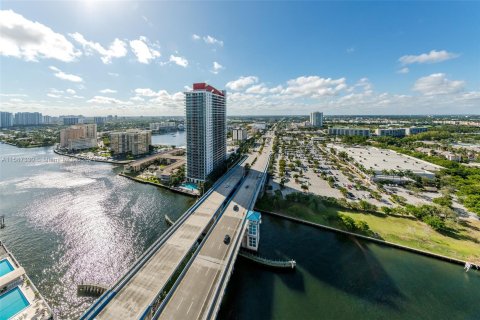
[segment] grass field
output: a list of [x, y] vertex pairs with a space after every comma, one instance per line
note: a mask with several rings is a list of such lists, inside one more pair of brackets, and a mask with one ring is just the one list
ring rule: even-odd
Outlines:
[[[312, 209], [305, 205], [300, 203], [282, 203], [279, 209], [273, 211], [304, 220], [329, 226], [344, 230], [346, 229], [338, 218], [339, 213], [349, 216], [355, 220], [362, 220], [368, 223], [371, 230], [380, 236], [383, 240], [443, 255], [463, 260], [480, 262], [480, 222], [470, 220], [466, 221], [462, 221], [457, 224], [453, 223], [449, 225], [451, 231], [447, 233], [441, 233], [434, 230], [426, 224], [416, 219], [408, 217], [404, 217], [390, 216], [382, 214], [373, 214], [351, 211], [335, 207], [328, 207], [324, 205], [316, 210]], [[272, 207], [261, 200], [257, 202], [257, 208], [272, 212]]]

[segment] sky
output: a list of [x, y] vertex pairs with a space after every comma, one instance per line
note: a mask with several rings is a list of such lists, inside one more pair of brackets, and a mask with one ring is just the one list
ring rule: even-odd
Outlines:
[[358, 115], [405, 114], [480, 114], [480, 2], [389, 1], [247, 2], [217, 1], [213, 2], [119, 1], [1, 1], [0, 6], [0, 111], [36, 111], [51, 115], [81, 114], [85, 115], [164, 116], [184, 114], [183, 92], [190, 89], [194, 82], [206, 82], [218, 88], [227, 90], [227, 115], [302, 115], [316, 110], [333, 115], [350, 114]]

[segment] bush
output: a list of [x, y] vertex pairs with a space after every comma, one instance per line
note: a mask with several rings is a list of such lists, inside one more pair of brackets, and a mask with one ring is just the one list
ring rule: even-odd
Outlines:
[[352, 218], [348, 216], [341, 214], [339, 214], [339, 217], [346, 229], [350, 231], [354, 231], [356, 229], [355, 220]]
[[445, 228], [445, 224], [444, 220], [443, 220], [437, 216], [427, 216], [422, 220], [435, 230], [441, 230]]
[[372, 204], [369, 202], [364, 200], [360, 200], [358, 204], [359, 208], [364, 211], [368, 211], [373, 212], [377, 211], [377, 209], [378, 209], [376, 205]]
[[452, 201], [451, 197], [447, 195], [448, 196], [445, 196], [433, 199], [433, 203], [438, 204], [438, 205], [451, 208], [452, 206]]
[[388, 215], [392, 213], [393, 212], [392, 208], [385, 206], [384, 205], [381, 209], [383, 213], [387, 214]]
[[369, 231], [370, 229], [368, 223], [362, 220], [358, 220], [360, 221], [355, 221], [355, 227], [360, 231], [365, 233]]

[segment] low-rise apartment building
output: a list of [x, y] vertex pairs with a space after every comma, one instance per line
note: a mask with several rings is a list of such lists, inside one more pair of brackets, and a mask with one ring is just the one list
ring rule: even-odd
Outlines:
[[328, 133], [329, 135], [348, 136], [360, 136], [369, 137], [370, 135], [370, 129], [362, 128], [330, 128], [328, 129]]

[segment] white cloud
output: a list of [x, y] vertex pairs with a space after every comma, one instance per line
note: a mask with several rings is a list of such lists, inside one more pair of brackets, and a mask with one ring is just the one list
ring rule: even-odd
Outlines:
[[107, 64], [111, 63], [113, 58], [118, 58], [126, 56], [127, 53], [126, 44], [125, 42], [117, 38], [113, 41], [107, 49], [98, 43], [86, 40], [84, 36], [78, 32], [68, 35], [71, 37], [77, 42], [81, 44], [87, 55], [93, 54], [95, 52], [99, 54], [103, 63]]
[[254, 76], [242, 76], [238, 79], [233, 81], [227, 82], [226, 87], [232, 90], [237, 90], [235, 91], [241, 90], [258, 82], [258, 77]]
[[164, 93], [165, 93], [169, 94], [164, 90], [160, 90], [159, 92], [156, 92], [149, 88], [138, 88], [134, 90], [134, 91], [137, 96], [154, 97], [161, 95]]
[[62, 35], [53, 31], [52, 29], [38, 22], [34, 22], [27, 19], [11, 10], [0, 10], [0, 55], [9, 56], [20, 58], [30, 61], [36, 61], [40, 58], [56, 59], [65, 62], [71, 62], [82, 54]]
[[346, 92], [356, 94], [358, 94], [359, 90], [360, 90], [361, 95], [362, 94], [368, 95], [372, 93], [373, 87], [368, 78], [364, 77], [357, 81], [353, 86], [348, 86], [350, 87], [346, 88]]
[[226, 67], [223, 66], [219, 63], [215, 61], [213, 63], [213, 69], [211, 71], [212, 73], [217, 74]]
[[27, 97], [27, 95], [25, 94], [20, 94], [12, 93], [14, 94], [6, 93], [0, 93], [0, 96], [5, 97]]
[[405, 74], [409, 73], [409, 69], [408, 67], [404, 67], [402, 68], [397, 71], [397, 73], [401, 74]]
[[72, 89], [71, 90], [70, 88], [66, 90], [66, 92], [73, 95], [76, 94], [76, 91]]
[[48, 93], [47, 96], [51, 98], [60, 98], [61, 96], [61, 95], [50, 93]]
[[172, 62], [173, 62], [178, 65], [184, 67], [184, 68], [188, 66], [188, 60], [182, 57], [178, 56], [170, 55], [170, 57], [169, 61]]
[[108, 75], [115, 77], [119, 77], [119, 74], [117, 73], [109, 72]]
[[323, 78], [316, 76], [302, 76], [295, 79], [288, 80], [286, 89], [282, 91], [282, 95], [283, 94], [289, 95], [293, 97], [299, 97], [306, 96], [314, 98], [325, 96], [329, 96], [336, 95], [347, 88], [346, 82], [345, 78], [334, 79], [328, 78]]
[[155, 108], [159, 108], [167, 112], [179, 112], [183, 108], [184, 102], [184, 95], [182, 92], [178, 92], [171, 94], [164, 90], [155, 91], [149, 88], [138, 88], [134, 90], [135, 96], [129, 99], [136, 102], [145, 108], [151, 109]]
[[145, 99], [141, 97], [137, 96], [133, 97], [131, 97], [130, 100], [132, 101], [141, 102], [145, 101]]
[[269, 88], [263, 83], [255, 85], [254, 85], [250, 87], [245, 90], [245, 93], [250, 94], [279, 94], [284, 91], [283, 86], [279, 85], [275, 87], [271, 88]]
[[49, 91], [50, 93], [57, 94], [63, 94], [64, 92], [63, 90], [59, 90], [55, 88], [50, 88]]
[[120, 100], [114, 98], [102, 96], [94, 96], [93, 98], [87, 101], [88, 103], [97, 104], [125, 104], [125, 102], [123, 102]]
[[455, 53], [451, 53], [444, 50], [439, 51], [433, 50], [428, 53], [424, 53], [419, 55], [405, 55], [399, 58], [399, 62], [405, 65], [416, 63], [422, 64], [425, 63], [436, 63], [456, 58], [460, 55]]
[[203, 39], [207, 44], [218, 45], [223, 47], [224, 44], [222, 40], [219, 40], [213, 37], [214, 36], [206, 35], [208, 36], [204, 36]]
[[98, 92], [105, 94], [116, 93], [117, 91], [118, 90], [108, 89], [109, 88], [101, 90]]
[[83, 82], [83, 79], [79, 76], [65, 73], [56, 67], [52, 66], [50, 66], [49, 69], [55, 72], [54, 74], [57, 78], [68, 81], [75, 82]]
[[447, 79], [445, 73], [437, 73], [424, 77], [420, 78], [416, 81], [414, 85], [413, 90], [421, 93], [428, 96], [431, 95], [436, 95], [451, 94], [458, 93], [464, 90], [465, 85], [465, 81], [455, 81]]
[[262, 83], [263, 84], [254, 85], [250, 87], [245, 91], [246, 93], [261, 94], [265, 94], [269, 92], [269, 89]]
[[147, 38], [142, 36], [139, 39], [130, 41], [130, 46], [135, 55], [136, 55], [138, 62], [145, 64], [149, 64], [151, 60], [153, 60], [156, 58], [161, 56], [160, 52], [150, 47], [149, 47]]
[[216, 39], [215, 37], [208, 35], [201, 37], [200, 35], [194, 34], [192, 35], [192, 39], [196, 41], [202, 39], [206, 44], [217, 45], [223, 47], [224, 44], [222, 40]]

